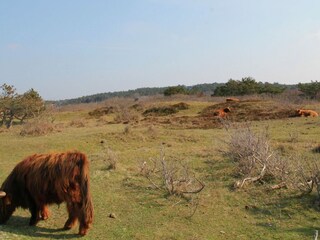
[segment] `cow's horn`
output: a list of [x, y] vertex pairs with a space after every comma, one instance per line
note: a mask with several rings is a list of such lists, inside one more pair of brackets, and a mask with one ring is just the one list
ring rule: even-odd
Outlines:
[[0, 191], [0, 198], [2, 198], [6, 196], [6, 193], [4, 191]]

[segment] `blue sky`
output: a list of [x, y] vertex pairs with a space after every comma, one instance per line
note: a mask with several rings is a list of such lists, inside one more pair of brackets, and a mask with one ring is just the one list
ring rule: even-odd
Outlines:
[[180, 84], [191, 85], [202, 83], [225, 82], [232, 78], [237, 80], [250, 75], [259, 81], [277, 82], [290, 84], [320, 79], [320, 0], [314, 0], [115, 0], [51, 0], [11, 0], [0, 2], [0, 82], [14, 85], [20, 93], [32, 88], [36, 89], [45, 99], [64, 99], [104, 92], [134, 89], [141, 87], [154, 87], [171, 86]]

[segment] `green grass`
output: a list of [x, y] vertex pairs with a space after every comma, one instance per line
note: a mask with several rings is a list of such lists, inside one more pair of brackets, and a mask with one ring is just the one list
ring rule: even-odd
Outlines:
[[[128, 134], [124, 133], [125, 124], [98, 124], [96, 119], [85, 119], [89, 123], [84, 127], [65, 127], [61, 131], [38, 137], [20, 137], [19, 126], [15, 126], [11, 131], [0, 133], [0, 180], [3, 181], [17, 163], [26, 156], [33, 153], [62, 151], [77, 149], [86, 153], [91, 160], [91, 185], [95, 211], [95, 218], [92, 228], [84, 239], [204, 239], [311, 239], [315, 230], [320, 228], [320, 216], [313, 204], [315, 195], [300, 198], [289, 190], [267, 191], [264, 185], [252, 185], [242, 190], [233, 191], [231, 187], [235, 180], [233, 176], [234, 165], [222, 155], [221, 151], [225, 146], [222, 140], [227, 136], [224, 129], [194, 129], [174, 128], [167, 125], [155, 125], [152, 132], [147, 127], [153, 123], [143, 122], [132, 126]], [[175, 196], [168, 196], [163, 192], [152, 188], [150, 183], [139, 174], [139, 164], [151, 157], [158, 157], [162, 146], [164, 146], [167, 159], [174, 158], [187, 164], [207, 186], [199, 195], [199, 204], [194, 215], [190, 217], [193, 210], [190, 202]], [[288, 154], [306, 154], [319, 159], [320, 155], [311, 153], [311, 149], [320, 142], [320, 118], [290, 118], [286, 119], [253, 122], [252, 126], [257, 129], [268, 126], [272, 144], [276, 147], [281, 146]], [[40, 222], [37, 227], [28, 227], [29, 211], [20, 209], [15, 212], [6, 225], [0, 226], [0, 239], [77, 239], [77, 228], [67, 231], [59, 231], [68, 217], [63, 203], [60, 207], [54, 205], [50, 206], [51, 216], [47, 221]], [[109, 171], [101, 156], [103, 150], [100, 140], [119, 156], [116, 170]], [[66, 123], [78, 118], [86, 118], [86, 112], [70, 112], [57, 113], [55, 121]], [[200, 102], [190, 102], [190, 109], [186, 110], [185, 115], [193, 116], [212, 103]], [[117, 215], [115, 219], [109, 217], [110, 213]], [[176, 116], [182, 116], [185, 111], [180, 111]]]

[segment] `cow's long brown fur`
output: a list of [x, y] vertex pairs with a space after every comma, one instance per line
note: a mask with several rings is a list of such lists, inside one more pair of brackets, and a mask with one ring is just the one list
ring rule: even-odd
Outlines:
[[93, 207], [89, 187], [89, 163], [86, 155], [77, 151], [73, 152], [42, 154], [35, 154], [26, 158], [23, 161], [19, 162], [1, 186], [1, 191], [6, 192], [6, 196], [1, 199], [0, 204], [0, 223], [5, 223], [10, 217], [17, 207], [29, 209], [32, 215], [29, 224], [34, 226], [41, 219], [45, 219], [49, 216], [47, 205], [49, 204], [66, 202], [69, 215], [69, 217], [64, 226], [64, 229], [69, 229], [79, 220], [79, 234], [84, 235], [86, 234], [93, 219]]

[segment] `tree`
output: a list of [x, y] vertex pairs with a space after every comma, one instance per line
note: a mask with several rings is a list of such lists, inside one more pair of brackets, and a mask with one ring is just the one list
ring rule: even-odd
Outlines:
[[249, 95], [253, 94], [258, 93], [260, 88], [259, 84], [254, 78], [250, 77], [244, 77], [246, 78], [242, 78], [241, 82], [239, 83], [240, 87], [240, 94], [238, 95]]
[[17, 97], [16, 89], [11, 85], [4, 84], [1, 86], [0, 105], [1, 117], [1, 121], [0, 123], [1, 125], [6, 124], [7, 128], [11, 127], [12, 122], [13, 120], [14, 114], [16, 107], [15, 100]]
[[298, 86], [299, 90], [304, 93], [304, 94], [312, 99], [320, 98], [320, 82], [316, 81], [311, 81], [311, 83], [299, 83]]
[[268, 83], [257, 82], [254, 78], [250, 77], [246, 77], [239, 80], [235, 80], [231, 79], [225, 84], [221, 86], [219, 86], [215, 89], [214, 94], [216, 96], [229, 96], [244, 95], [248, 95], [264, 93], [270, 93], [275, 94], [283, 92], [285, 89], [285, 87], [275, 83], [274, 84]]
[[15, 118], [22, 122], [27, 118], [36, 117], [40, 112], [44, 110], [44, 102], [38, 93], [33, 89], [31, 89], [25, 93], [21, 95], [17, 94], [15, 88], [11, 85], [3, 84], [0, 88], [1, 91], [0, 96], [0, 126], [4, 125], [8, 128], [10, 128]]
[[266, 81], [263, 85], [262, 82], [260, 88], [259, 93], [264, 93], [279, 94], [283, 92], [286, 88], [285, 86], [284, 88], [284, 86], [277, 83], [272, 84], [267, 82]]
[[36, 92], [33, 88], [28, 91], [23, 94], [24, 95], [19, 96], [19, 99], [18, 99], [20, 107], [20, 111], [16, 113], [15, 117], [21, 121], [22, 123], [26, 118], [30, 118], [38, 116], [44, 109], [44, 102], [38, 92]]
[[187, 94], [189, 93], [188, 89], [184, 86], [180, 85], [177, 86], [169, 87], [166, 89], [165, 88], [164, 94], [165, 96], [169, 96], [177, 94]]

